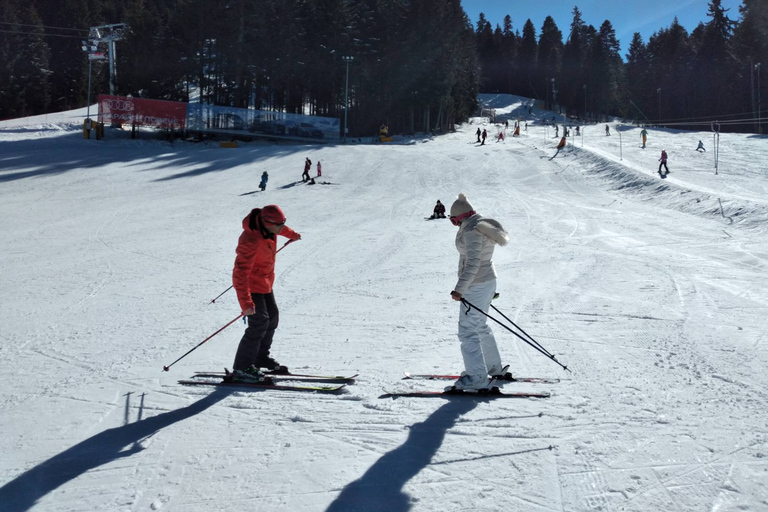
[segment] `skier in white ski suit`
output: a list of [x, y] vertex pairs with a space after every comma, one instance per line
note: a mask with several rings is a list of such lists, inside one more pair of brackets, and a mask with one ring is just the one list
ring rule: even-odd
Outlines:
[[[496, 273], [492, 259], [495, 244], [505, 246], [510, 239], [499, 222], [493, 219], [483, 217], [476, 213], [464, 194], [460, 193], [450, 210], [450, 221], [459, 228], [455, 242], [459, 255], [458, 280], [451, 294], [452, 298], [457, 301], [465, 300], [487, 313], [496, 290]], [[493, 332], [487, 324], [487, 317], [476, 310], [461, 304], [459, 311], [458, 335], [465, 366], [465, 370], [451, 388], [477, 390], [491, 387], [490, 375], [500, 375], [502, 368], [501, 359]]]

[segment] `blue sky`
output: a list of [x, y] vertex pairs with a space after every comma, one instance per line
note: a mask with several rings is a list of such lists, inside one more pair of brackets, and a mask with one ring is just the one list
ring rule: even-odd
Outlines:
[[[597, 29], [607, 18], [612, 23], [621, 44], [621, 54], [623, 59], [634, 33], [639, 31], [646, 43], [652, 34], [662, 28], [669, 27], [675, 16], [689, 32], [693, 31], [700, 21], [707, 22], [708, 0], [556, 0], [462, 0], [461, 4], [475, 27], [480, 13], [483, 12], [494, 29], [497, 24], [502, 25], [504, 16], [511, 15], [514, 30], [521, 32], [526, 20], [530, 18], [536, 28], [537, 38], [546, 15], [552, 16], [558, 27], [563, 33], [563, 40], [567, 39], [571, 24], [573, 7], [578, 6], [586, 25], [592, 25]], [[722, 0], [723, 7], [730, 8], [728, 14], [731, 20], [739, 20], [738, 6], [742, 4], [740, 0]]]

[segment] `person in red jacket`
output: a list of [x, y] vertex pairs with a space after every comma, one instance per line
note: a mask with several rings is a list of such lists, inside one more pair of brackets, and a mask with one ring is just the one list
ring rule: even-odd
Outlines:
[[233, 284], [243, 315], [247, 318], [248, 326], [240, 342], [233, 365], [233, 379], [247, 382], [259, 382], [268, 380], [260, 369], [265, 368], [276, 373], [287, 373], [287, 368], [281, 365], [270, 356], [270, 351], [273, 340], [274, 332], [278, 325], [279, 313], [272, 289], [275, 279], [276, 239], [278, 235], [286, 237], [291, 241], [301, 240], [301, 235], [285, 225], [286, 217], [278, 205], [268, 205], [260, 209], [253, 209], [243, 221], [243, 232], [239, 238], [233, 272]]

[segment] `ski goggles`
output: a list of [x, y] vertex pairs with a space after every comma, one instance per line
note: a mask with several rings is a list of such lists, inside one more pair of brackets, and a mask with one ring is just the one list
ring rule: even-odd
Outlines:
[[454, 226], [459, 226], [463, 220], [472, 216], [476, 214], [477, 213], [473, 210], [468, 212], [467, 212], [457, 216], [450, 216], [449, 219]]
[[286, 220], [285, 220], [281, 223], [276, 223], [270, 222], [266, 220], [262, 219], [262, 221], [265, 225], [269, 226], [273, 226], [281, 228], [284, 226], [285, 226]]

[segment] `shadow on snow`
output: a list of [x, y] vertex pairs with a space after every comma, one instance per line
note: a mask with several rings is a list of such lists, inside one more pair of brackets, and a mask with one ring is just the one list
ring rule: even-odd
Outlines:
[[407, 482], [429, 465], [442, 444], [446, 432], [455, 425], [459, 418], [476, 407], [481, 400], [451, 400], [432, 413], [424, 422], [413, 425], [405, 443], [381, 457], [362, 477], [346, 486], [325, 512], [378, 511], [405, 512], [411, 509], [410, 497], [402, 490]]
[[269, 158], [296, 153], [301, 155], [297, 161], [296, 174], [300, 174], [306, 152], [315, 150], [315, 146], [299, 145], [264, 145], [246, 146], [235, 149], [224, 149], [211, 145], [177, 141], [174, 145], [155, 139], [129, 141], [118, 139], [108, 139], [101, 141], [83, 139], [81, 132], [73, 132], [58, 137], [4, 141], [0, 141], [0, 183], [41, 176], [56, 175], [79, 169], [97, 169], [114, 164], [119, 164], [126, 169], [133, 168], [138, 171], [153, 173], [152, 181], [159, 182], [198, 176], [209, 173], [226, 171], [234, 167], [253, 165]]
[[129, 424], [103, 431], [56, 455], [17, 477], [0, 488], [0, 500], [3, 512], [23, 512], [29, 510], [42, 498], [68, 482], [91, 470], [119, 459], [137, 454], [143, 450], [140, 441], [173, 424], [199, 414], [228, 396], [233, 390], [216, 388], [211, 394], [186, 407], [161, 414]]

